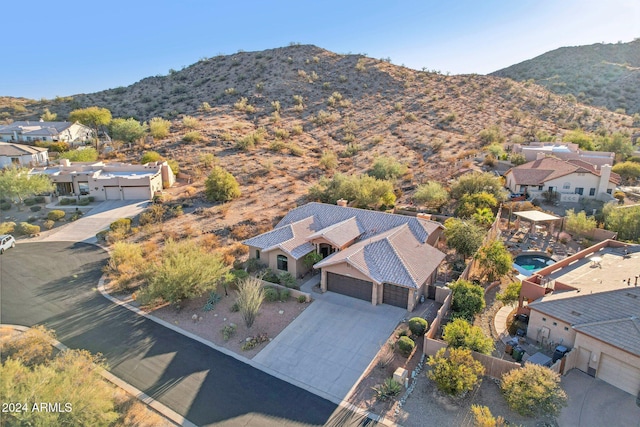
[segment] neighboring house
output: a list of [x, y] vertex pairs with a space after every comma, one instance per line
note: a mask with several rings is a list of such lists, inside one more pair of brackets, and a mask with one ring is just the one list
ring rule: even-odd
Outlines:
[[314, 251], [324, 258], [312, 267], [321, 270], [321, 289], [339, 293], [368, 301], [375, 305], [385, 303], [412, 310], [421, 295], [429, 296], [429, 292], [435, 292], [434, 285], [438, 268], [446, 255], [434, 248], [445, 229], [439, 223], [414, 217], [319, 203], [310, 203], [291, 210], [273, 230], [244, 241], [250, 250], [249, 257], [261, 260], [275, 271], [288, 272], [298, 278], [310, 270], [304, 261], [306, 255]]
[[618, 174], [611, 172], [611, 165], [604, 165], [599, 167], [580, 160], [570, 160], [566, 161], [551, 157], [546, 157], [510, 169], [505, 173], [506, 185], [512, 193], [526, 193], [533, 197], [537, 197], [546, 191], [558, 193], [561, 201], [578, 201], [581, 197], [608, 201], [612, 199], [612, 194], [621, 179]]
[[528, 162], [540, 159], [548, 156], [552, 156], [564, 160], [582, 160], [599, 167], [606, 165], [612, 166], [615, 158], [615, 153], [611, 152], [589, 151], [580, 150], [578, 144], [570, 143], [554, 143], [533, 142], [525, 146], [518, 144], [514, 144], [512, 149], [513, 153], [518, 153], [523, 155]]
[[27, 121], [17, 121], [7, 125], [0, 125], [0, 141], [9, 142], [24, 142], [47, 141], [51, 142], [64, 141], [73, 144], [78, 144], [90, 141], [94, 138], [95, 132], [90, 128], [80, 123], [62, 122], [49, 122], [39, 121], [35, 122]]
[[0, 142], [0, 168], [4, 168], [9, 166], [24, 167], [31, 167], [40, 166], [48, 164], [49, 158], [47, 149], [43, 148], [19, 144]]
[[155, 193], [174, 184], [175, 178], [167, 162], [153, 162], [143, 165], [136, 165], [116, 163], [106, 164], [102, 162], [76, 163], [71, 164], [68, 160], [62, 159], [59, 166], [33, 169], [30, 174], [47, 174], [56, 186], [56, 193], [60, 196], [91, 196], [98, 200], [147, 200], [152, 198]]
[[523, 280], [518, 313], [530, 313], [527, 337], [542, 344], [563, 345], [573, 349], [574, 355], [570, 366], [565, 367], [565, 372], [574, 367], [636, 396], [640, 391], [640, 284], [638, 280], [638, 267], [640, 263], [640, 245], [628, 245], [612, 240], [607, 240], [582, 251], [557, 263], [538, 271], [535, 275]]

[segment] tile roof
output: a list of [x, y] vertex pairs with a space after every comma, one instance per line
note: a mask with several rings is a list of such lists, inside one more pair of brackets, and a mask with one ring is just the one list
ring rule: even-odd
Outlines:
[[[510, 169], [504, 174], [512, 173], [517, 184], [520, 185], [542, 185], [547, 181], [574, 173], [590, 173], [600, 177], [601, 173], [594, 165], [582, 160], [575, 159], [567, 160], [562, 160], [552, 157], [545, 157]], [[612, 172], [610, 177], [610, 181], [616, 184], [620, 184], [620, 176]]]
[[352, 264], [376, 281], [393, 283], [410, 287], [420, 286], [444, 258], [444, 254], [426, 243], [430, 234], [444, 227], [439, 223], [414, 217], [313, 202], [293, 209], [279, 222], [273, 230], [246, 240], [242, 243], [267, 251], [278, 248], [298, 259], [314, 249], [314, 245], [308, 241], [314, 238], [322, 237], [341, 246], [356, 238], [354, 244], [334, 254], [317, 264], [317, 268], [329, 260], [333, 263], [342, 262], [348, 258]]
[[2, 142], [0, 142], [0, 156], [18, 156], [34, 154], [47, 151], [47, 149], [45, 148], [38, 147], [21, 144]]
[[586, 294], [574, 291], [554, 293], [529, 304], [529, 308], [554, 317], [572, 325], [575, 330], [632, 353], [640, 357], [640, 287], [630, 287], [611, 291]]
[[390, 283], [412, 288], [419, 288], [427, 279], [444, 259], [445, 254], [427, 244], [420, 243], [410, 230], [409, 225], [405, 223], [385, 232], [359, 242], [341, 251], [335, 253], [316, 264], [314, 268], [320, 268], [345, 262], [350, 264], [378, 283]]
[[19, 134], [36, 136], [43, 135], [56, 135], [73, 125], [73, 122], [42, 122], [38, 121], [34, 122], [28, 121], [16, 121], [7, 125], [0, 125], [0, 134], [9, 134], [15, 131]]

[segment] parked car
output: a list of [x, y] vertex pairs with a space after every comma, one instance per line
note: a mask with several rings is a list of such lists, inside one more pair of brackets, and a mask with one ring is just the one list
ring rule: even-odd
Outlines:
[[6, 249], [13, 248], [15, 247], [15, 240], [13, 236], [11, 235], [1, 235], [0, 238], [0, 254], [3, 254]]

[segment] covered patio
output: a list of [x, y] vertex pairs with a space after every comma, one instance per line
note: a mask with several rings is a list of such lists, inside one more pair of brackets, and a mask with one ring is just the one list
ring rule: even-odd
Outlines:
[[531, 236], [535, 236], [544, 233], [545, 236], [553, 232], [556, 221], [561, 221], [564, 219], [558, 216], [535, 210], [531, 210], [527, 211], [522, 211], [513, 213], [517, 218], [515, 223], [516, 229], [520, 229], [520, 225], [521, 219], [530, 222], [528, 233]]

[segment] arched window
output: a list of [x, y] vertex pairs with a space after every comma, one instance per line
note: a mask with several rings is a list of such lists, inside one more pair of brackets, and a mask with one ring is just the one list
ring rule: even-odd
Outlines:
[[277, 255], [277, 269], [280, 270], [284, 271], [288, 271], [288, 258], [284, 255]]

